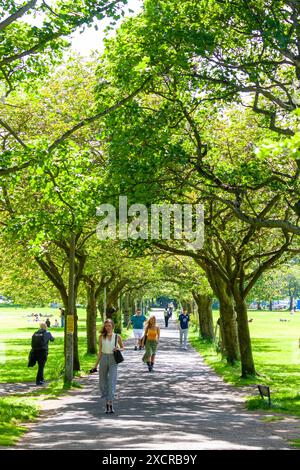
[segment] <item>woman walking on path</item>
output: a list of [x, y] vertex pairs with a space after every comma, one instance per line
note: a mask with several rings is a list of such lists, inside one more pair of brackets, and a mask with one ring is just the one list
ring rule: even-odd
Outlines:
[[156, 324], [156, 316], [151, 316], [146, 323], [143, 343], [145, 344], [145, 353], [143, 357], [143, 362], [147, 363], [149, 372], [151, 372], [153, 369], [157, 347], [160, 337], [160, 328]]
[[99, 363], [99, 379], [101, 398], [106, 399], [106, 413], [114, 413], [113, 403], [117, 379], [117, 369], [118, 365], [115, 361], [113, 351], [117, 349], [124, 350], [122, 339], [119, 335], [113, 333], [114, 323], [111, 319], [107, 319], [104, 323], [99, 338], [99, 352], [94, 369], [96, 371]]

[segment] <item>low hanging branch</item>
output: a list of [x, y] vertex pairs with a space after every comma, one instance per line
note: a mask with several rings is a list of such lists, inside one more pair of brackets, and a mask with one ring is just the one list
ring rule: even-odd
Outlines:
[[133, 98], [142, 91], [146, 84], [151, 80], [149, 76], [142, 84], [142, 85], [129, 95], [103, 111], [89, 118], [83, 120], [74, 126], [58, 138], [53, 143], [48, 149], [49, 153], [50, 153], [61, 143], [69, 137], [78, 130], [83, 127], [94, 122], [119, 108], [125, 104]]
[[26, 14], [30, 9], [34, 8], [37, 2], [37, 0], [32, 0], [18, 10], [3, 21], [0, 24], [0, 31], [3, 30], [12, 23], [14, 22]]
[[0, 120], [0, 125], [8, 131], [17, 141], [24, 149], [27, 149], [27, 145], [23, 142], [14, 130], [5, 122], [1, 119]]

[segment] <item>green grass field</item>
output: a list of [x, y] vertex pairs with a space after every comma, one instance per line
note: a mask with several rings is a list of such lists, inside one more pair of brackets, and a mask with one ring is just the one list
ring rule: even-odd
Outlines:
[[[250, 384], [261, 384], [270, 386], [272, 403], [271, 409], [277, 412], [300, 416], [300, 350], [299, 346], [300, 330], [300, 313], [298, 312], [291, 316], [289, 312], [265, 312], [249, 311], [249, 319], [253, 317], [253, 321], [249, 323], [252, 341], [253, 353], [256, 369], [259, 376], [247, 379], [241, 379], [240, 363], [232, 367], [227, 365], [211, 344], [198, 339], [198, 334], [194, 331], [190, 336], [191, 342], [201, 353], [205, 358], [206, 362], [212, 366], [217, 373], [224, 377], [227, 382], [237, 386], [242, 386]], [[267, 402], [262, 400], [257, 391], [257, 397], [249, 397], [247, 404], [248, 409], [269, 409]], [[214, 312], [214, 319], [218, 319], [218, 312]], [[288, 321], [280, 321], [282, 319]]]
[[[16, 309], [10, 308], [0, 308], [0, 382], [28, 382], [35, 381], [36, 371], [36, 367], [32, 368], [27, 368], [28, 355], [30, 350], [31, 338], [32, 334], [39, 328], [39, 322], [34, 322], [31, 317], [27, 317], [32, 313], [41, 313], [43, 316], [42, 321], [45, 321], [47, 315], [54, 315], [50, 317], [51, 325], [56, 317], [59, 320], [58, 310], [49, 308], [20, 308]], [[55, 328], [51, 326], [49, 330], [55, 338], [54, 342], [49, 344], [49, 353], [47, 363], [45, 369], [45, 381], [49, 380], [58, 379], [63, 373], [64, 362], [63, 349], [63, 337], [64, 333], [62, 328]], [[83, 372], [87, 372], [93, 363], [95, 357], [86, 355], [86, 336], [85, 313], [85, 309], [78, 309], [78, 334], [80, 361]], [[100, 319], [98, 319], [99, 326], [100, 328]]]

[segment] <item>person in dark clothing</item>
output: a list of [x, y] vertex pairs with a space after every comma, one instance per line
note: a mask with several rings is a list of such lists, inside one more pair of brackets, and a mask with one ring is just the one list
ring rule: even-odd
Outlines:
[[165, 327], [168, 327], [168, 322], [170, 317], [169, 313], [169, 309], [167, 308], [165, 308], [164, 311], [164, 315]]
[[179, 325], [180, 337], [180, 347], [182, 347], [182, 342], [183, 344], [183, 349], [187, 350], [187, 345], [188, 329], [188, 325], [190, 318], [186, 309], [183, 309], [183, 311], [179, 316], [178, 318], [180, 323]]
[[46, 324], [49, 329], [51, 324], [51, 323], [48, 317], [45, 322], [45, 324]]
[[65, 318], [65, 310], [63, 308], [59, 308], [60, 312], [61, 324], [61, 328], [64, 328]]
[[44, 322], [40, 324], [40, 329], [33, 334], [32, 339], [32, 349], [30, 355], [31, 359], [28, 365], [29, 367], [35, 365], [36, 361], [38, 364], [38, 370], [36, 378], [36, 385], [44, 385], [44, 368], [47, 361], [48, 353], [48, 345], [49, 341], [54, 341], [54, 339], [50, 332], [47, 331], [47, 326]]

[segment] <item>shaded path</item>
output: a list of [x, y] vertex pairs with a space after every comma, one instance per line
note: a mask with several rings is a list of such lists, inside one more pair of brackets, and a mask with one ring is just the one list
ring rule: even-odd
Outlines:
[[[50, 400], [43, 403], [50, 415], [45, 420], [45, 416], [29, 426], [29, 432], [16, 447], [20, 449], [101, 449], [105, 450], [122, 449], [253, 449], [289, 449], [288, 443], [280, 437], [285, 433], [282, 421], [274, 423], [263, 423], [259, 413], [250, 413], [244, 409], [243, 392], [226, 384], [205, 364], [197, 352], [190, 345], [188, 351], [180, 350], [178, 346], [178, 333], [175, 322], [171, 319], [168, 330], [162, 327], [161, 331], [162, 335], [154, 372], [150, 374], [141, 360], [144, 351], [133, 351], [134, 339], [126, 341], [125, 362], [119, 366], [118, 392], [115, 415], [105, 415], [104, 410], [104, 402], [98, 396], [98, 374], [91, 375], [85, 381], [86, 385], [83, 390], [76, 390], [58, 400]], [[156, 315], [162, 325], [162, 311], [156, 311]]]

